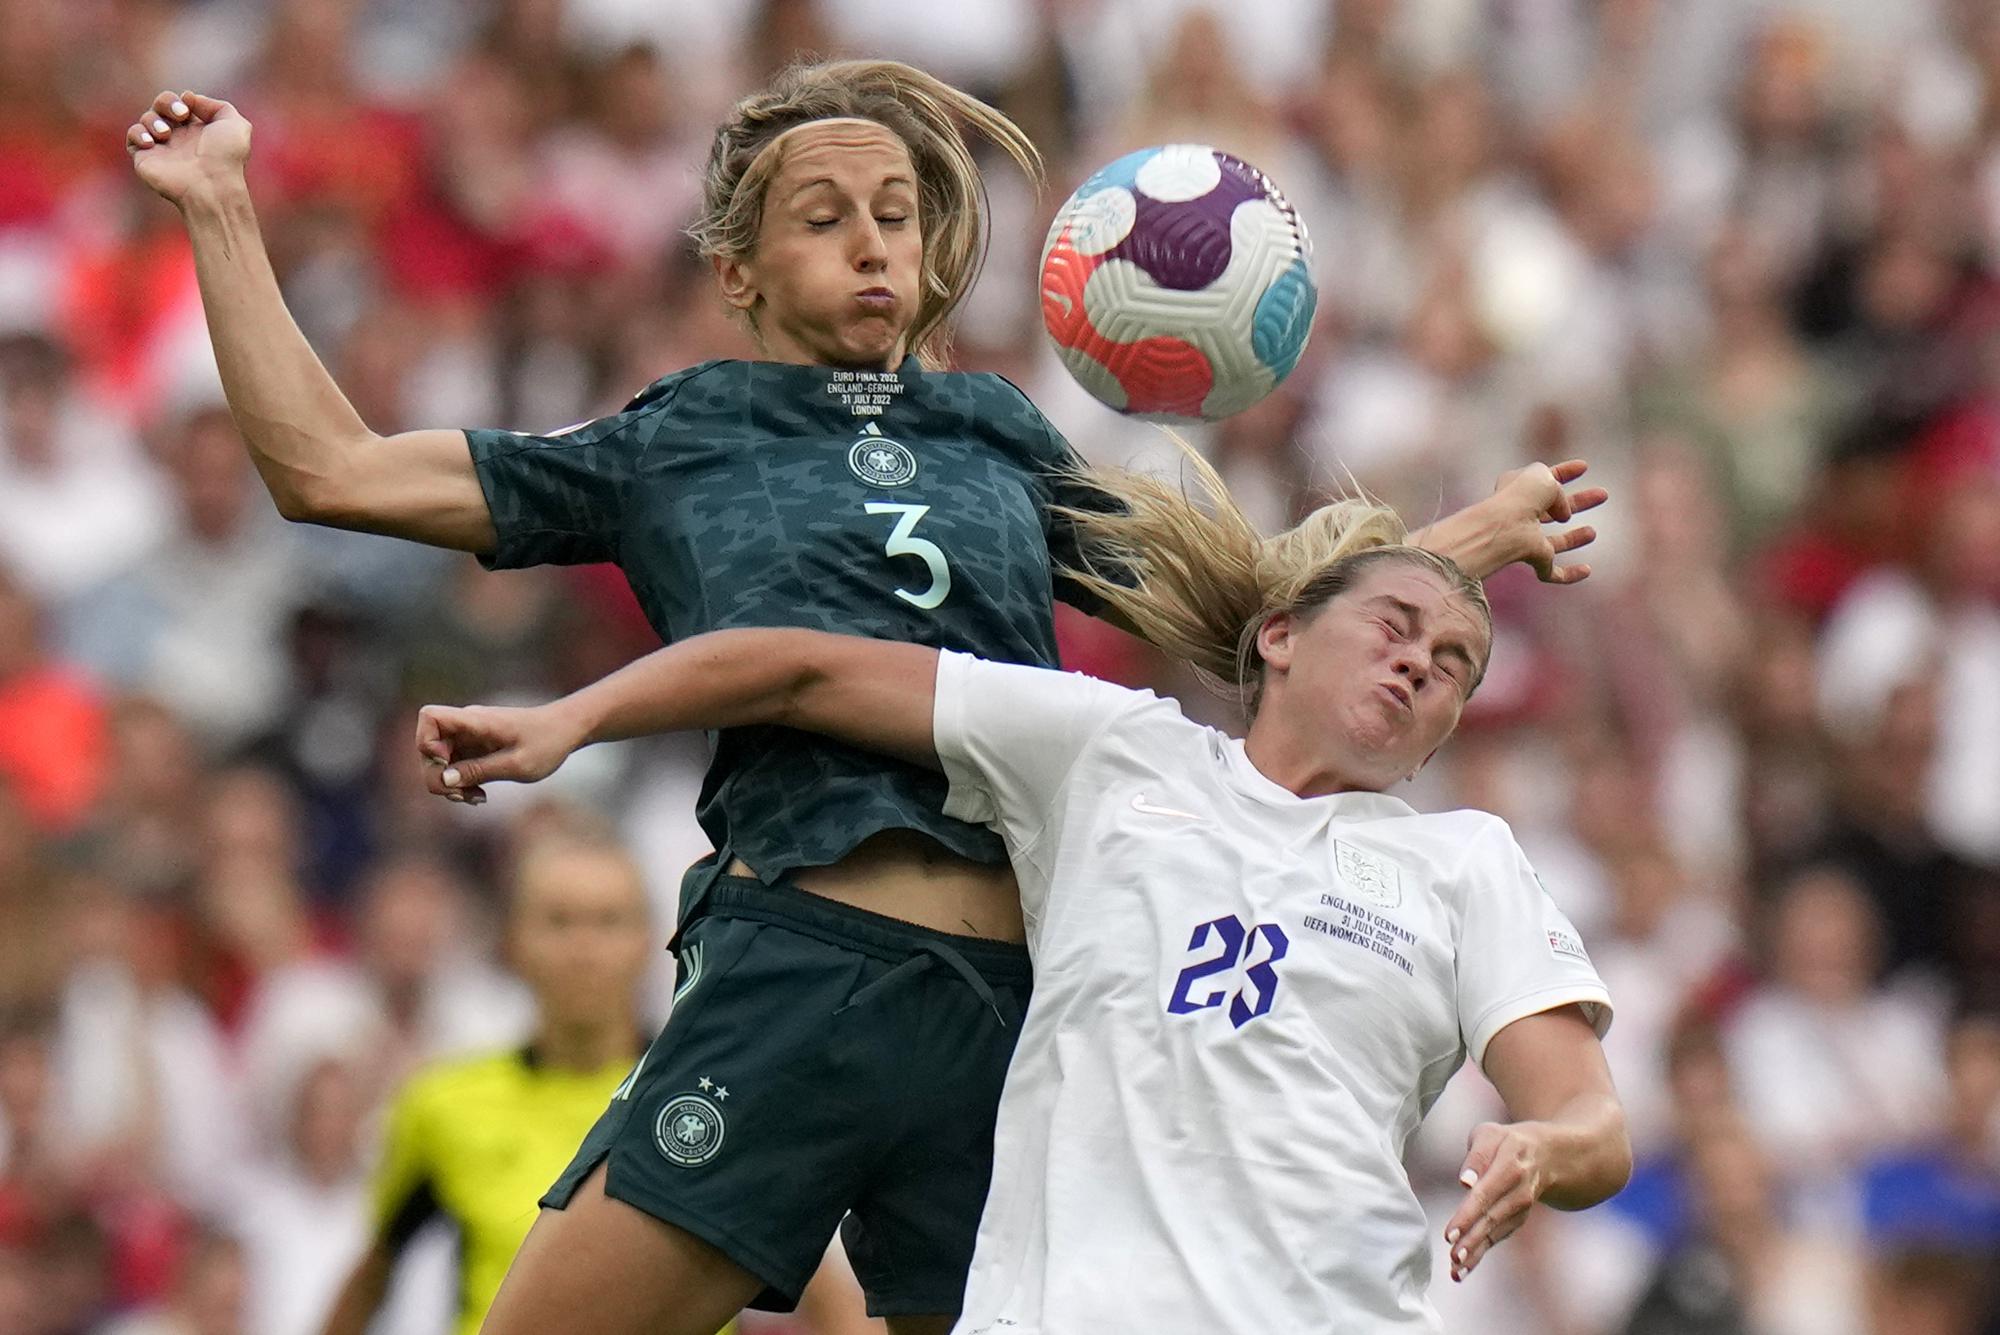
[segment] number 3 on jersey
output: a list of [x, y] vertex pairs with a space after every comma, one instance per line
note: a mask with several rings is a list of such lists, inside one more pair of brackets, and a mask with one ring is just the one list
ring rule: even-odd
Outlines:
[[904, 503], [870, 502], [863, 507], [869, 515], [893, 514], [899, 516], [885, 544], [885, 554], [889, 556], [916, 556], [925, 562], [931, 577], [930, 587], [920, 592], [899, 588], [894, 591], [897, 597], [922, 610], [935, 609], [943, 603], [951, 589], [951, 573], [944, 553], [935, 543], [913, 536], [916, 525], [929, 511], [930, 506]]
[[[1228, 1014], [1233, 1026], [1239, 1028], [1270, 1010], [1279, 983], [1275, 966], [1287, 953], [1290, 941], [1279, 926], [1267, 923], [1246, 928], [1234, 914], [1197, 924], [1187, 946], [1190, 952], [1213, 949], [1213, 954], [1182, 969], [1166, 1009], [1173, 1014], [1189, 1014], [1221, 1005], [1228, 998]], [[1191, 989], [1205, 979], [1234, 970], [1240, 961], [1244, 964], [1243, 985], [1231, 993], [1227, 983], [1196, 998]], [[1261, 948], [1264, 953], [1256, 963], [1250, 962]]]

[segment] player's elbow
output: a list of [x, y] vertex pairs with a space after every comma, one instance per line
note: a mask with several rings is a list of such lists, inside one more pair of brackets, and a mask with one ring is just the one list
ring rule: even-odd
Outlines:
[[834, 709], [841, 676], [823, 654], [814, 651], [820, 639], [809, 632], [777, 632], [764, 665], [770, 675], [769, 690], [775, 722], [787, 727], [809, 731], [825, 731]]
[[281, 517], [289, 521], [307, 523], [324, 523], [321, 517], [323, 503], [316, 492], [310, 488], [289, 482], [274, 482], [267, 483], [267, 488]]
[[371, 504], [362, 493], [366, 470], [367, 442], [316, 444], [311, 450], [312, 462], [279, 464], [262, 455], [255, 455], [263, 481], [280, 515], [290, 521], [345, 528], [366, 528]]
[[1567, 1211], [1582, 1210], [1601, 1203], [1617, 1194], [1629, 1182], [1633, 1169], [1633, 1153], [1622, 1105], [1614, 1095], [1608, 1095], [1593, 1119], [1586, 1152], [1577, 1156], [1576, 1171], [1571, 1179], [1543, 1197], [1546, 1204]]

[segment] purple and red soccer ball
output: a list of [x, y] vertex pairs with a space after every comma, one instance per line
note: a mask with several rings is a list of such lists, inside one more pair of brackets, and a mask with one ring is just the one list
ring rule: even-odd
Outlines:
[[1264, 174], [1238, 158], [1202, 145], [1172, 144], [1128, 153], [1091, 176], [1058, 211], [1042, 254], [1041, 291], [1044, 324], [1068, 370], [1096, 397], [1121, 413], [1163, 421], [1212, 421], [1245, 410], [1288, 376], [1306, 345], [1316, 305], [1309, 240], [1295, 209]]

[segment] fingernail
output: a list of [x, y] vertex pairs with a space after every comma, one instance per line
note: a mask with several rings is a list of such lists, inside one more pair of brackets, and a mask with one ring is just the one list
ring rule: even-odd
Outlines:
[[175, 116], [186, 116], [189, 110], [186, 104], [180, 100], [176, 100], [171, 105], [170, 109]]
[[141, 144], [149, 146], [153, 145], [155, 142], [152, 135], [148, 132], [142, 131], [141, 135], [139, 138]]
[[449, 787], [455, 787], [459, 786], [461, 779], [460, 771], [455, 767], [447, 767], [443, 772], [441, 778], [445, 785]]
[[1448, 1244], [1455, 1244], [1463, 1231], [1455, 1227], [1447, 1232], [1446, 1239]]
[[1459, 1247], [1455, 1254], [1457, 1262], [1462, 1266], [1466, 1263], [1469, 1249], [1464, 1247]]
[[1467, 1188], [1473, 1187], [1478, 1180], [1476, 1172], [1468, 1168], [1461, 1172], [1458, 1180]]
[[166, 133], [170, 128], [168, 122], [163, 119], [156, 118], [153, 124], [153, 129], [155, 133]]

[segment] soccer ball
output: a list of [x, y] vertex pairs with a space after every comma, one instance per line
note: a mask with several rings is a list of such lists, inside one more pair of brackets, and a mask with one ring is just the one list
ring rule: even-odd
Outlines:
[[1316, 303], [1307, 233], [1295, 210], [1263, 172], [1228, 154], [1201, 145], [1173, 144], [1132, 152], [1098, 171], [1076, 191], [1057, 214], [1044, 247], [1041, 268], [1042, 319], [1066, 367], [1096, 398], [1124, 414], [1171, 422], [1216, 420], [1244, 410], [1266, 396], [1293, 369], [1308, 339]]

